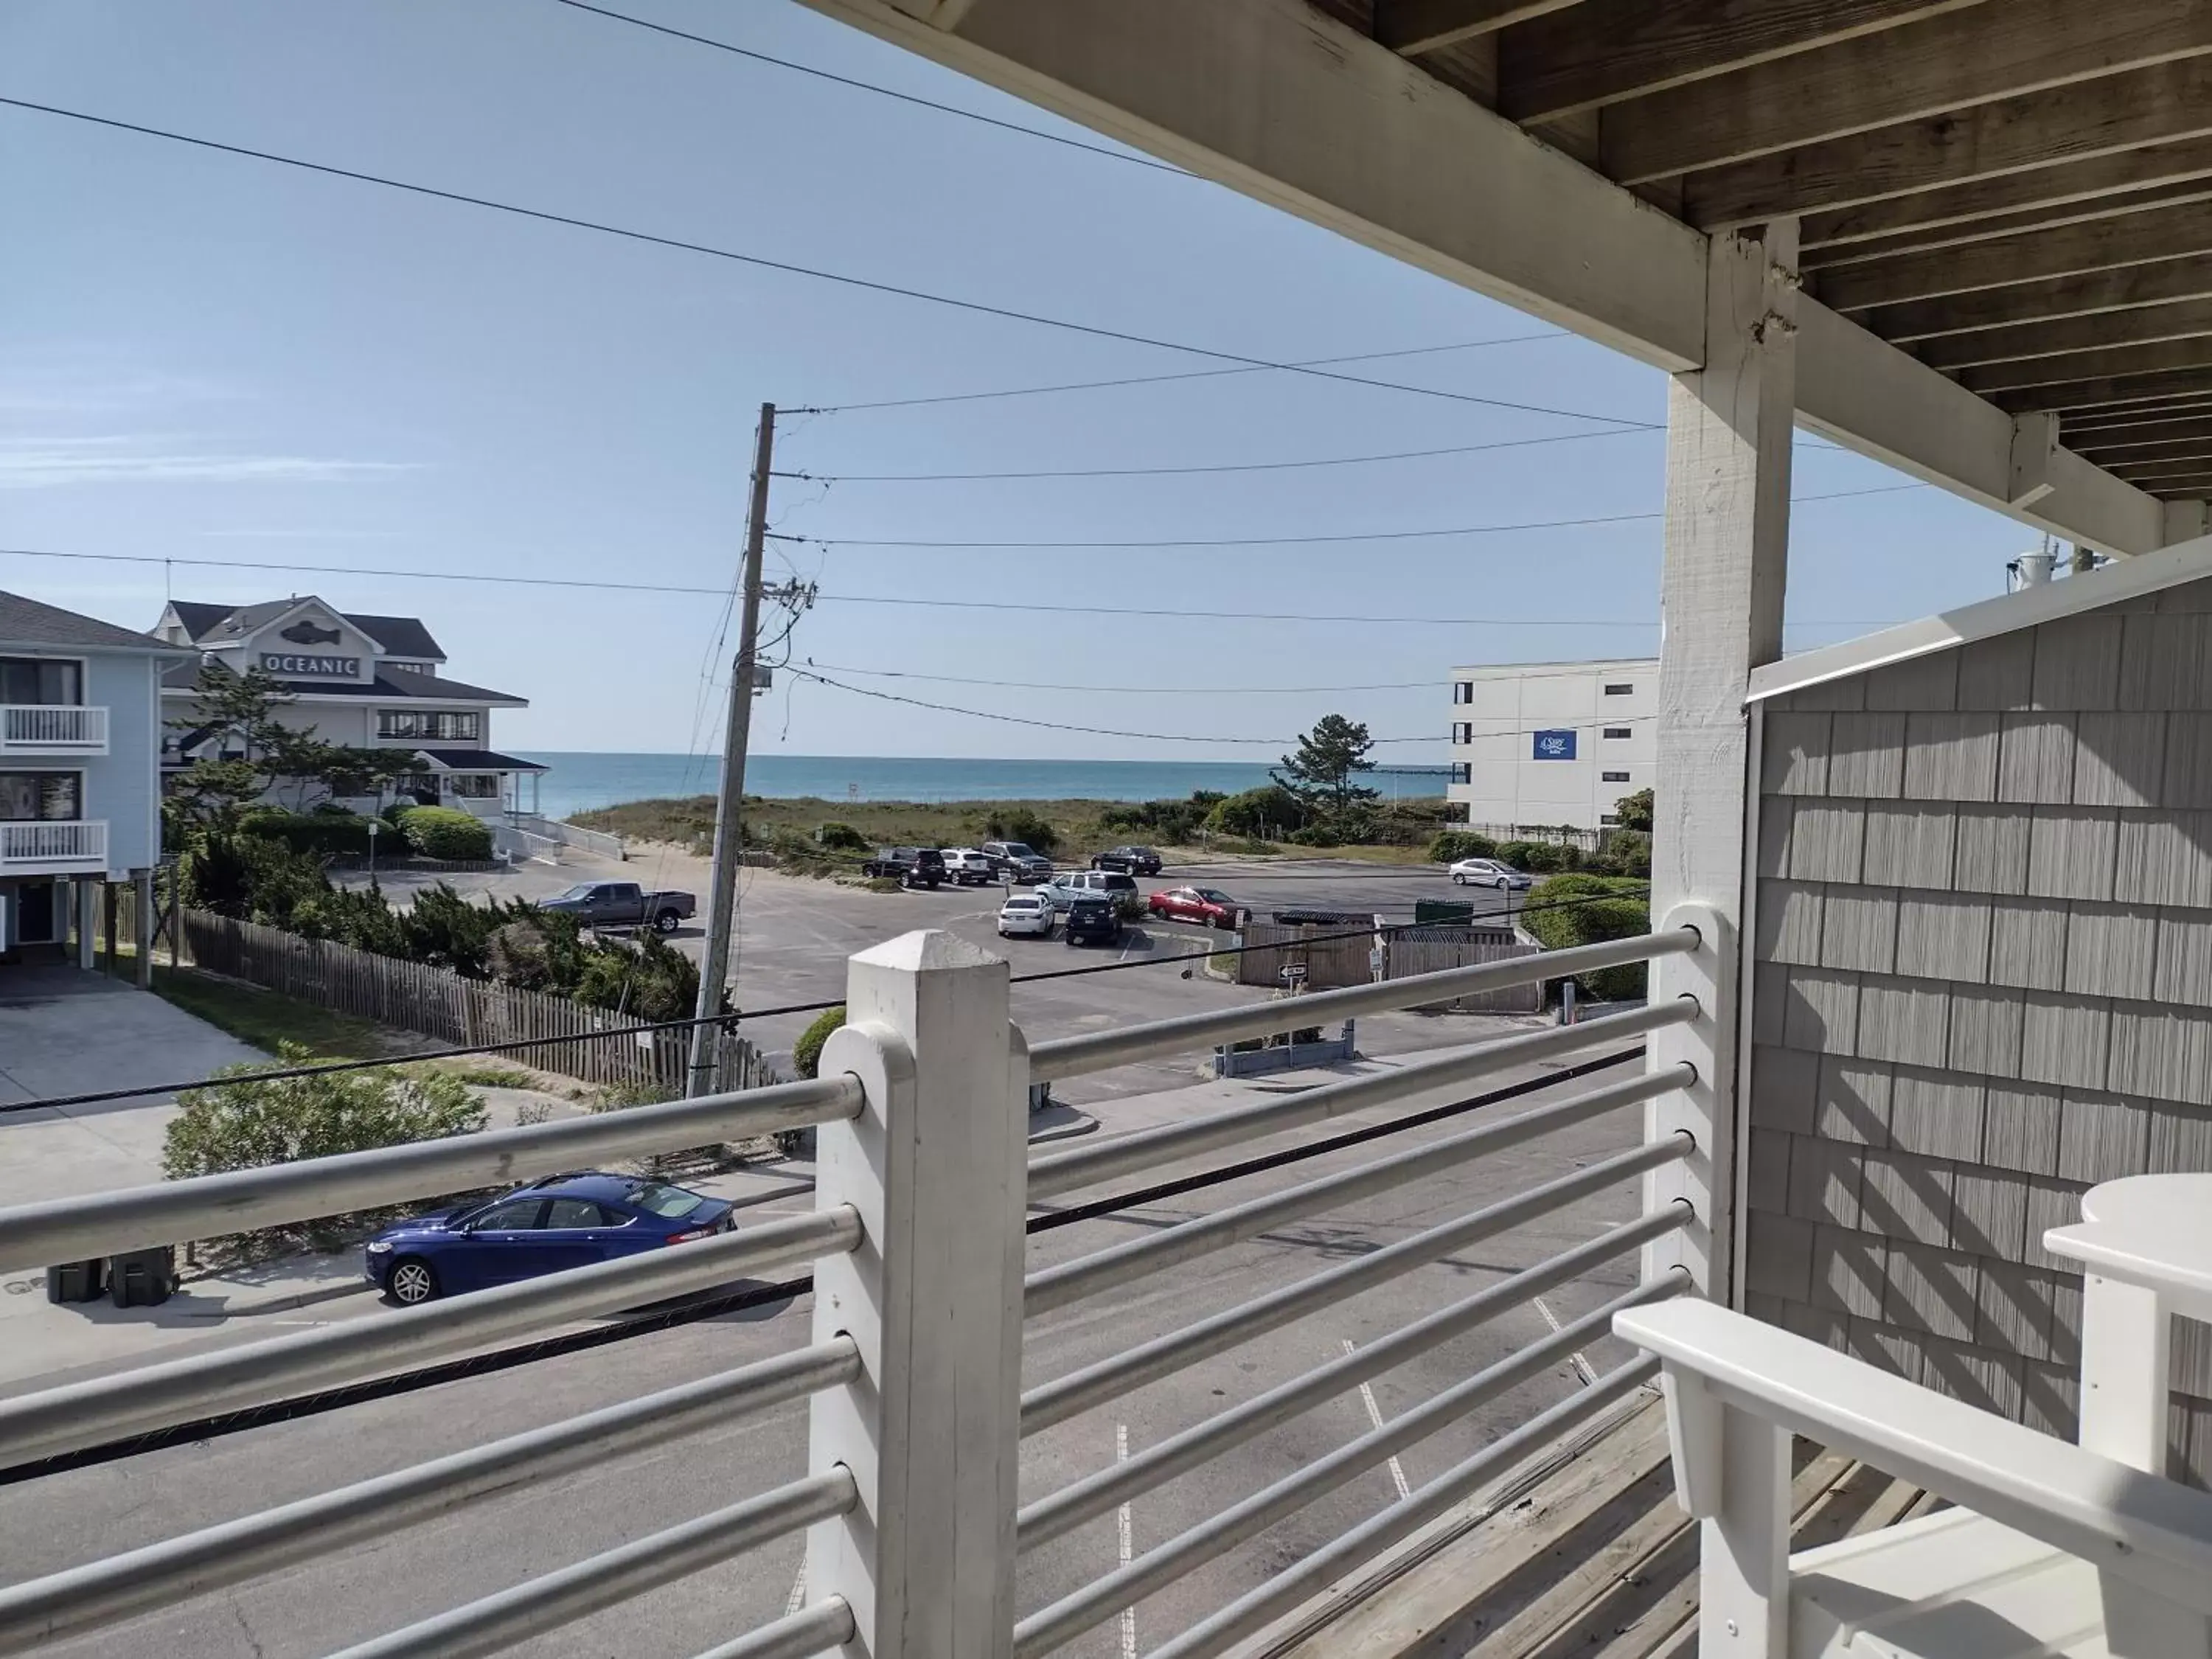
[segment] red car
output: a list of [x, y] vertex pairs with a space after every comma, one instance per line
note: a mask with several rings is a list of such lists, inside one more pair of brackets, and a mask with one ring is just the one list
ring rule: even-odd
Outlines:
[[1154, 891], [1146, 901], [1151, 915], [1165, 919], [1196, 922], [1222, 929], [1235, 928], [1243, 913], [1240, 907], [1226, 894], [1211, 888], [1182, 887]]

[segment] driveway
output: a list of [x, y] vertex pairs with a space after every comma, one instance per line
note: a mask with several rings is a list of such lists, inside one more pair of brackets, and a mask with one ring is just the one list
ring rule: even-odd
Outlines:
[[[0, 1105], [52, 1095], [94, 1092], [207, 1075], [221, 1066], [268, 1057], [151, 994], [70, 968], [0, 968]], [[162, 1134], [175, 1109], [172, 1095], [150, 1095], [85, 1106], [0, 1115], [0, 1206], [158, 1182]]]

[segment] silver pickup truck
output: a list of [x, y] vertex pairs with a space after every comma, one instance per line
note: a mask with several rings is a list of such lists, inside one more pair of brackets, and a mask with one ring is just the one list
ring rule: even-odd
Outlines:
[[681, 921], [696, 915], [696, 896], [688, 891], [671, 890], [643, 890], [638, 883], [615, 881], [578, 884], [540, 907], [549, 911], [575, 915], [584, 927], [600, 928], [650, 926], [661, 933], [673, 933]]

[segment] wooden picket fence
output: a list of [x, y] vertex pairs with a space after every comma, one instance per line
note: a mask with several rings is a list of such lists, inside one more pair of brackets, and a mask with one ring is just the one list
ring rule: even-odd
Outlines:
[[[638, 1087], [681, 1095], [688, 1084], [690, 1029], [652, 1030], [619, 1015], [548, 994], [462, 976], [446, 969], [389, 957], [195, 909], [180, 913], [185, 949], [196, 966], [333, 1010], [461, 1046], [519, 1042], [527, 1044], [491, 1057], [603, 1085]], [[751, 1043], [730, 1030], [717, 1031], [716, 1091], [750, 1089], [779, 1080]]]

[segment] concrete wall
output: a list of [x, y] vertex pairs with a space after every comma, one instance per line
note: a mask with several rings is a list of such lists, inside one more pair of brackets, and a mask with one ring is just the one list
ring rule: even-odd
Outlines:
[[[1448, 785], [1448, 799], [1465, 804], [1470, 823], [1496, 825], [1571, 825], [1595, 830], [1620, 797], [1652, 784], [1659, 665], [1650, 659], [1461, 668], [1453, 676], [1450, 760], [1468, 768], [1469, 782]], [[1571, 731], [1576, 749], [1573, 759], [1537, 758], [1534, 733], [1540, 729]], [[1607, 696], [1605, 687], [1624, 684], [1633, 690]], [[1605, 731], [1621, 727], [1631, 735], [1607, 738]], [[1462, 686], [1472, 686], [1472, 702], [1461, 702]]]
[[[2046, 1228], [2078, 1218], [2081, 1192], [2119, 1175], [2212, 1168], [2212, 582], [2201, 582], [1778, 697], [1765, 704], [1755, 915], [1746, 1295], [1751, 1312], [2056, 1433], [2072, 1433], [2081, 1306], [2078, 1275], [2039, 1247]], [[2199, 1482], [2212, 1475], [2212, 1328], [2185, 1324], [2176, 1343], [2173, 1438], [2181, 1467]]]

